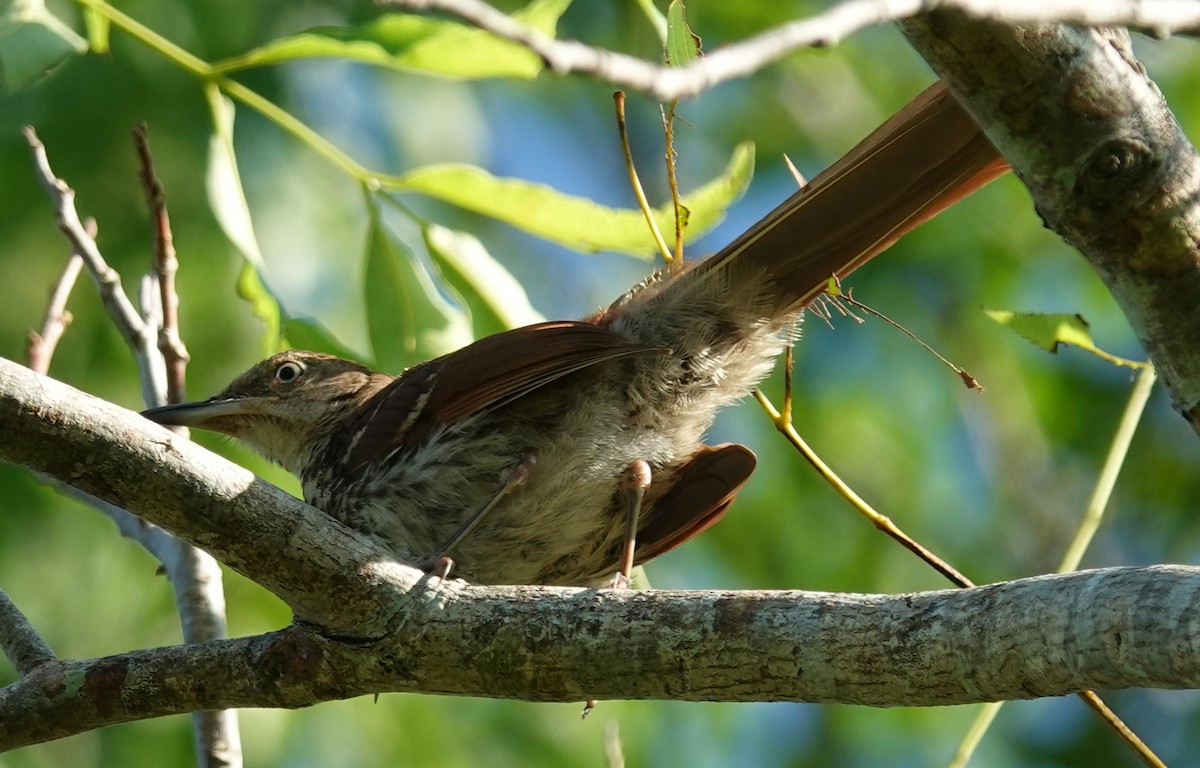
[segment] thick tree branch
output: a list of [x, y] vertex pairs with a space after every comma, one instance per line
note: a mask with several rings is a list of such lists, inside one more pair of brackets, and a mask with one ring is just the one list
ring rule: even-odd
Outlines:
[[1113, 293], [1170, 391], [1177, 410], [1200, 432], [1200, 345], [1195, 344], [1200, 315], [1200, 158], [1177, 124], [1161, 94], [1131, 52], [1125, 32], [1057, 26], [1014, 28], [972, 21], [958, 14], [941, 13], [915, 18], [903, 26], [908, 37], [977, 118], [1030, 191], [1046, 224], [1081, 251]]
[[199, 709], [251, 706], [298, 706], [379, 691], [419, 691], [556, 701], [610, 698], [836, 701], [877, 705], [928, 705], [1056, 695], [1096, 687], [1200, 687], [1200, 626], [1191, 620], [1200, 604], [1200, 569], [1173, 567], [1112, 570], [1026, 580], [972, 589], [899, 596], [834, 595], [800, 592], [640, 592], [421, 584], [422, 574], [390, 559], [369, 540], [208, 452], [119, 408], [0, 359], [0, 458], [56, 477], [137, 513], [208, 550], [290, 602], [308, 622], [267, 636], [132, 653], [106, 659], [46, 665], [0, 692], [0, 749], [120, 722]]
[[257, 637], [143, 651], [45, 667], [0, 691], [0, 750], [121, 722], [215, 707], [293, 707], [385, 691], [431, 692], [544, 701], [581, 701], [588, 698], [840, 702], [878, 706], [951, 704], [1060, 695], [1088, 688], [1200, 687], [1200, 626], [1193, 620], [1200, 603], [1200, 569], [1164, 566], [1102, 570], [1033, 578], [976, 588], [894, 596], [798, 592], [647, 592], [525, 587], [468, 587], [419, 593], [424, 599], [404, 599], [388, 633], [373, 643], [342, 642], [299, 626]]

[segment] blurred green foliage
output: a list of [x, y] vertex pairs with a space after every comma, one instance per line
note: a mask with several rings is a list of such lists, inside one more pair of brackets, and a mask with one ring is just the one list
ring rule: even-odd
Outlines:
[[[910, 236], [850, 281], [857, 296], [910, 328], [989, 387], [978, 394], [883, 322], [809, 321], [797, 351], [796, 424], [828, 462], [881, 511], [980, 583], [1046, 572], [1058, 561], [1080, 516], [1131, 383], [1130, 373], [1071, 348], [1050, 356], [986, 319], [981, 308], [1083, 314], [1099, 347], [1135, 359], [1140, 351], [1118, 308], [1080, 257], [1043, 229], [1022, 187], [1008, 177]], [[206, 191], [213, 124], [201, 82], [115, 27], [109, 54], [70, 57], [47, 77], [0, 96], [0, 270], [13, 290], [0, 305], [0, 355], [19, 361], [67, 253], [34, 175], [20, 126], [36, 126], [56, 171], [77, 189], [79, 209], [98, 220], [100, 247], [131, 290], [148, 263], [151, 239], [128, 132], [145, 120], [168, 197], [181, 266], [182, 331], [193, 358], [188, 386], [197, 398], [214, 392], [274, 344], [235, 289], [243, 258], [221, 230]], [[604, 765], [605, 733], [616, 726], [628, 765], [917, 766], [945, 764], [974, 713], [972, 708], [883, 711], [841, 706], [605, 702], [584, 722], [577, 707], [389, 694], [291, 712], [253, 711], [241, 715], [247, 766]], [[469, 305], [476, 334], [507, 320], [497, 303], [426, 242], [432, 224], [470, 234], [523, 286], [534, 311], [548, 317], [575, 317], [609, 301], [646, 273], [646, 262], [614, 254], [578, 255], [487, 218], [409, 193], [396, 206], [365, 203], [362, 182], [253, 110], [238, 106], [232, 141], [270, 292], [284, 306], [283, 333], [291, 340], [402, 362], [409, 305], [396, 305], [396, 337], [386, 339], [386, 294], [363, 294], [398, 279], [394, 263], [376, 280], [367, 252], [397, 260], [412, 251], [409, 273], [447, 271], [451, 287], [425, 287], [426, 294], [458, 311]], [[611, 87], [579, 78], [448, 80], [336, 58], [295, 61], [237, 72], [236, 80], [286, 109], [364, 167], [396, 177], [430, 163], [461, 162], [620, 208], [633, 207], [611, 117]], [[747, 196], [692, 253], [710, 252], [775, 205], [791, 188], [783, 153], [811, 176], [918, 91], [932, 76], [894, 30], [875, 28], [829, 51], [799, 53], [757, 75], [681, 105], [677, 134], [682, 187], [695, 190], [721, 173], [738, 143], [755, 142], [760, 170]], [[935, 574], [854, 515], [780, 440], [750, 403], [719, 420], [716, 439], [745, 441], [760, 455], [759, 471], [723, 524], [648, 569], [654, 586], [805, 589], [900, 592], [944, 587]], [[0, 583], [63, 657], [89, 657], [179, 641], [169, 587], [141, 548], [119, 538], [104, 517], [49, 490], [24, 471], [0, 465]], [[1141, 428], [1086, 567], [1199, 560], [1200, 447], [1159, 391]], [[370, 25], [380, 14], [368, 1], [127, 0], [120, 10], [208, 62], [237, 56], [317, 26]], [[1066, 698], [1009, 705], [986, 738], [972, 765], [1134, 765], [1134, 761], [1077, 700]], [[6, 754], [4, 767], [191, 764], [189, 720], [181, 717], [116, 727]], [[139, 408], [136, 370], [89, 284], [81, 280], [70, 303], [73, 321], [56, 354], [51, 375], [131, 408]], [[1134, 691], [1107, 698], [1171, 765], [1200, 765], [1188, 735], [1200, 732], [1198, 694]], [[577, 3], [559, 21], [557, 34], [651, 58], [661, 51], [654, 32], [633, 3]], [[692, 0], [688, 20], [709, 50], [815, 8], [805, 1], [742, 4]], [[1194, 42], [1139, 43], [1144, 59], [1189, 131], [1200, 125]], [[633, 93], [628, 105], [636, 159], [653, 203], [667, 202], [658, 107]], [[232, 634], [259, 633], [290, 621], [285, 605], [232, 572], [227, 583]], [[228, 440], [200, 434], [196, 439], [295, 492], [296, 482]], [[51, 7], [78, 32], [86, 32], [79, 9], [65, 1]], [[16, 674], [0, 660], [0, 684]]]

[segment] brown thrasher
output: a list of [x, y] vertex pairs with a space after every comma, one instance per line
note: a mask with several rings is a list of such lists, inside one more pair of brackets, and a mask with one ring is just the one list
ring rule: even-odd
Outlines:
[[201, 427], [235, 436], [300, 477], [306, 500], [346, 524], [380, 538], [402, 559], [418, 562], [453, 554], [457, 575], [476, 583], [599, 585], [610, 582], [620, 563], [643, 563], [693, 537], [718, 520], [755, 467], [754, 454], [740, 445], [705, 446], [700, 441], [718, 409], [745, 396], [770, 370], [802, 308], [821, 293], [831, 275], [844, 276], [928, 218], [1008, 170], [1008, 165], [939, 82], [721, 252], [683, 268], [666, 267], [606, 308], [578, 322], [548, 322], [497, 334], [391, 377], [355, 363], [312, 352], [288, 351], [262, 361], [209, 401], [156, 408], [144, 414], [158, 423]]

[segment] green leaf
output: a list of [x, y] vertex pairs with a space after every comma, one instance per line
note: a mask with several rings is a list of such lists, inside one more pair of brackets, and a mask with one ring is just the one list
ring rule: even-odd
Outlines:
[[[218, 73], [292, 60], [325, 57], [355, 60], [380, 66], [412, 70], [451, 78], [476, 79], [499, 77], [534, 78], [544, 69], [541, 59], [527, 48], [478, 29], [455, 22], [405, 14], [386, 14], [364, 25], [345, 27], [317, 27], [297, 35], [278, 40], [241, 56], [218, 63], [215, 67]], [[558, 20], [569, 5], [571, 0], [535, 0], [523, 9], [513, 14], [513, 18], [550, 37], [554, 36]]]
[[330, 331], [314, 319], [307, 317], [286, 317], [283, 321], [283, 333], [289, 347], [334, 355], [341, 358], [362, 361], [362, 357], [341, 343]]
[[[422, 193], [505, 222], [533, 234], [584, 252], [614, 251], [649, 259], [658, 253], [641, 212], [633, 209], [613, 209], [583, 198], [563, 194], [545, 185], [509, 178], [498, 178], [477, 167], [463, 164], [443, 164], [424, 167], [382, 183], [389, 188]], [[693, 240], [719, 223], [729, 205], [743, 194], [753, 173], [753, 145], [745, 142], [736, 148], [723, 174], [694, 192], [683, 196], [682, 203], [689, 212], [687, 240]], [[669, 203], [654, 211], [660, 227], [666, 232], [674, 229], [673, 206]]]
[[985, 314], [997, 322], [1008, 327], [1021, 336], [1052, 353], [1057, 353], [1059, 345], [1067, 344], [1086, 350], [1115, 365], [1141, 370], [1150, 367], [1150, 363], [1127, 359], [1107, 352], [1096, 346], [1090, 334], [1088, 322], [1079, 314], [1053, 313], [1049, 314], [1035, 313], [1019, 313], [1007, 310], [985, 310]]
[[464, 311], [450, 303], [439, 291], [432, 275], [406, 244], [396, 236], [382, 220], [378, 208], [372, 200], [365, 259], [364, 292], [368, 331], [376, 368], [395, 373], [417, 363], [464, 346], [473, 340], [469, 319]]
[[666, 55], [667, 63], [672, 66], [681, 66], [686, 65], [698, 59], [702, 54], [700, 38], [692, 32], [686, 20], [686, 10], [682, 0], [672, 0], [668, 8], [667, 17], [667, 32]]
[[466, 303], [470, 311], [474, 334], [478, 337], [508, 329], [540, 322], [545, 318], [533, 308], [523, 287], [500, 263], [496, 261], [477, 238], [467, 233], [431, 224], [423, 227], [423, 235], [429, 254], [437, 265], [446, 281]]
[[13, 91], [26, 86], [39, 79], [68, 58], [87, 51], [87, 42], [46, 8], [42, 0], [0, 0], [0, 83], [6, 91]]
[[205, 89], [213, 120], [214, 131], [209, 144], [207, 188], [210, 205], [221, 228], [243, 256], [244, 264], [237, 280], [237, 294], [250, 303], [253, 314], [265, 324], [264, 353], [270, 355], [281, 347], [282, 310], [278, 300], [267, 287], [265, 276], [266, 268], [253, 229], [251, 217], [240, 179], [233, 143], [234, 104], [220, 93], [215, 85], [209, 84]]
[[1097, 349], [1089, 333], [1089, 324], [1080, 314], [1052, 313], [1048, 314], [1036, 313], [1019, 313], [1007, 310], [984, 310], [985, 314], [998, 323], [1007, 327], [1029, 341], [1052, 353], [1057, 353], [1060, 344], [1069, 344], [1091, 350]]

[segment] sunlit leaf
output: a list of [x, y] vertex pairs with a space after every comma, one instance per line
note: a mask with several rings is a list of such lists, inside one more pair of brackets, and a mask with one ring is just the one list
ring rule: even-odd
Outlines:
[[481, 336], [542, 321], [544, 317], [533, 308], [523, 287], [501, 264], [494, 259], [479, 240], [470, 234], [435, 225], [428, 225], [423, 230], [426, 245], [431, 257], [438, 266], [446, 282], [454, 288], [470, 309], [475, 336]]
[[985, 310], [985, 314], [995, 321], [1008, 327], [1020, 336], [1052, 353], [1056, 353], [1060, 344], [1068, 344], [1087, 349], [1095, 349], [1095, 345], [1090, 335], [1088, 322], [1080, 315], [1061, 313], [1019, 313], [1007, 310]]
[[11, 91], [24, 87], [37, 80], [68, 58], [86, 52], [88, 43], [46, 8], [42, 0], [0, 0], [0, 82], [5, 90]]
[[[387, 14], [361, 26], [317, 27], [300, 34], [280, 39], [241, 56], [216, 64], [217, 70], [225, 72], [291, 60], [324, 57], [355, 60], [380, 66], [407, 69], [454, 78], [473, 79], [500, 77], [534, 78], [544, 68], [541, 59], [527, 48], [457, 22], [403, 14]], [[548, 36], [554, 36], [558, 20], [571, 0], [535, 0], [512, 16]]]
[[473, 340], [469, 319], [464, 310], [452, 304], [439, 292], [436, 282], [424, 264], [382, 219], [377, 207], [372, 202], [365, 258], [364, 294], [369, 336], [376, 367], [384, 371], [398, 372], [414, 364], [464, 346]]
[[699, 58], [701, 54], [700, 38], [693, 33], [686, 20], [686, 10], [682, 0], [672, 0], [668, 8], [667, 19], [667, 34], [666, 53], [667, 63], [673, 66], [683, 66]]
[[1115, 365], [1137, 369], [1147, 368], [1148, 363], [1127, 359], [1107, 352], [1096, 346], [1090, 334], [1088, 322], [1079, 314], [1059, 313], [1019, 313], [1007, 310], [983, 310], [989, 317], [999, 323], [1008, 327], [1024, 338], [1052, 353], [1057, 353], [1059, 345], [1066, 344], [1086, 350]]
[[[614, 209], [583, 198], [563, 194], [547, 186], [522, 180], [496, 177], [477, 167], [463, 164], [445, 164], [424, 167], [386, 183], [392, 189], [420, 192], [500, 220], [538, 236], [584, 252], [613, 251], [649, 258], [658, 253], [641, 212], [633, 209]], [[683, 196], [682, 202], [689, 212], [687, 239], [693, 240], [719, 223], [729, 205], [743, 194], [752, 176], [754, 155], [752, 144], [744, 143], [736, 148], [723, 174], [694, 192]], [[674, 229], [674, 209], [669, 203], [654, 212], [663, 231]]]
[[269, 354], [279, 349], [281, 341], [281, 308], [277, 299], [270, 291], [265, 282], [265, 265], [254, 232], [250, 213], [241, 182], [233, 145], [233, 127], [235, 112], [233, 103], [219, 92], [214, 85], [208, 85], [206, 92], [213, 120], [214, 132], [210, 137], [207, 188], [210, 206], [223, 231], [243, 256], [244, 264], [237, 281], [237, 292], [240, 297], [250, 303], [253, 314], [263, 322], [265, 327], [264, 352]]

